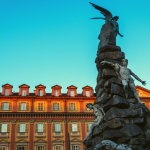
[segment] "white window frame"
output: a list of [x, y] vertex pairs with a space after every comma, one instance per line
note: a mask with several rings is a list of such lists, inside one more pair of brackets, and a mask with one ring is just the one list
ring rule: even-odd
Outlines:
[[[79, 146], [77, 145], [72, 145], [72, 150], [79, 150]], [[75, 146], [78, 148], [73, 148]]]
[[86, 96], [89, 97], [90, 97], [90, 91], [88, 89], [86, 92]]
[[[0, 150], [6, 150], [8, 148], [5, 146], [0, 146]], [[6, 149], [3, 149], [4, 148]]]
[[38, 90], [38, 96], [43, 96], [43, 89], [39, 89], [41, 90]]
[[55, 96], [59, 96], [59, 90], [54, 90], [54, 94]]
[[[70, 110], [71, 111], [77, 111], [77, 103], [75, 102], [70, 102], [71, 107]], [[73, 104], [73, 108], [72, 110], [72, 106]], [[74, 107], [75, 104], [75, 109]]]
[[[61, 132], [61, 124], [60, 123], [55, 123], [55, 132]], [[59, 125], [57, 126], [57, 125]], [[58, 126], [59, 126], [59, 127]]]
[[[26, 109], [26, 102], [21, 102], [21, 106], [20, 110], [23, 111], [27, 110]], [[23, 107], [23, 109], [21, 108]], [[23, 106], [22, 105], [23, 103]]]
[[38, 145], [37, 148], [37, 150], [38, 150], [38, 147], [42, 147], [43, 148], [39, 150], [44, 150], [42, 145]]
[[21, 146], [22, 145], [18, 146], [17, 145], [17, 150], [20, 148], [18, 147], [22, 147], [21, 150], [22, 150], [23, 147], [25, 148], [26, 147], [27, 150], [27, 147], [25, 146]]
[[70, 96], [73, 97], [75, 96], [75, 91], [74, 90], [70, 90]]
[[9, 96], [9, 89], [5, 89], [5, 96]]
[[[62, 150], [61, 147], [63, 146], [59, 145], [55, 145], [55, 150]], [[60, 149], [57, 149], [58, 146]]]
[[91, 123], [88, 123], [88, 125], [89, 131], [93, 123], [89, 122]]
[[[1, 131], [2, 133], [6, 133], [7, 132], [7, 126], [8, 126], [7, 123], [3, 123], [1, 124]], [[2, 129], [5, 128], [5, 129]], [[4, 126], [6, 126], [4, 127]], [[3, 131], [4, 130], [4, 131]]]
[[[78, 132], [78, 123], [72, 123], [72, 132]], [[76, 129], [75, 131], [74, 125], [76, 125]]]
[[24, 89], [22, 89], [22, 96], [26, 96], [26, 90]]
[[26, 128], [26, 124], [24, 123], [20, 123], [20, 132], [25, 132]]
[[[37, 126], [38, 130], [37, 128], [38, 132], [44, 132], [43, 129], [43, 123], [38, 123], [38, 127]], [[40, 124], [42, 126], [39, 127]], [[40, 129], [39, 130], [39, 128], [40, 128]]]
[[[37, 102], [37, 111], [42, 111], [44, 111], [45, 107], [44, 105], [45, 103], [44, 102]], [[39, 103], [40, 103], [40, 110], [38, 110], [38, 107]], [[43, 103], [43, 107], [42, 110], [41, 109], [41, 103]]]
[[[4, 110], [8, 111], [9, 109], [9, 102], [4, 102], [3, 103], [3, 110]], [[4, 104], [7, 103], [8, 105], [8, 109], [6, 109], [7, 107], [4, 107]]]

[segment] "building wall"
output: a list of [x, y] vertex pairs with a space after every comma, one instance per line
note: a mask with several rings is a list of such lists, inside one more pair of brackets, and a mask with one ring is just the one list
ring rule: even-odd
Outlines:
[[[62, 150], [69, 150], [69, 144], [70, 146], [70, 150], [72, 150], [72, 145], [77, 145], [80, 150], [84, 150], [84, 146], [82, 143], [83, 139], [85, 138], [89, 130], [88, 124], [93, 122], [95, 117], [92, 111], [86, 110], [86, 103], [94, 103], [96, 97], [92, 95], [92, 92], [90, 92], [90, 97], [88, 97], [83, 94], [78, 94], [74, 97], [68, 96], [68, 93], [64, 94], [60, 96], [54, 96], [50, 94], [46, 94], [43, 96], [38, 96], [33, 93], [26, 96], [22, 96], [18, 94], [14, 94], [7, 96], [1, 94], [0, 99], [0, 124], [7, 124], [7, 132], [1, 132], [2, 126], [0, 129], [0, 147], [6, 146], [6, 150], [18, 150], [17, 147], [20, 146], [25, 146], [25, 150], [38, 150], [36, 146], [42, 146], [44, 150], [56, 150], [55, 147], [56, 145], [60, 145]], [[150, 91], [140, 87], [137, 87], [137, 91], [141, 94], [143, 92], [141, 99], [144, 104], [150, 109]], [[22, 124], [27, 124], [25, 128], [26, 132], [19, 132], [18, 125], [22, 123]], [[55, 132], [54, 127], [55, 123], [61, 123], [61, 132]], [[2, 104], [7, 101], [10, 105], [9, 110], [3, 110]], [[20, 109], [21, 102], [28, 104], [28, 108], [24, 111]], [[37, 132], [37, 124], [43, 124], [43, 132]], [[53, 109], [54, 103], [59, 103], [61, 109], [56, 111]], [[72, 132], [71, 124], [77, 123], [77, 132]], [[38, 103], [43, 103], [44, 109], [38, 111]], [[70, 110], [70, 103], [75, 103], [75, 111]]]
[[[86, 108], [86, 103], [94, 103], [96, 97], [88, 97], [84, 96], [80, 97], [79, 96], [73, 97], [51, 97], [41, 96], [43, 97], [37, 96], [10, 96], [0, 96], [0, 104], [1, 108], [0, 113], [0, 123], [3, 124], [7, 122], [10, 127], [8, 133], [4, 133], [0, 132], [0, 143], [7, 146], [8, 144], [7, 150], [17, 150], [17, 146], [26, 146], [26, 150], [33, 150], [33, 149], [37, 150], [36, 147], [38, 145], [44, 146], [44, 150], [55, 150], [54, 145], [61, 145], [63, 150], [69, 150], [69, 141], [70, 139], [70, 145], [76, 145], [80, 147], [80, 150], [84, 149], [82, 142], [86, 136], [88, 132], [87, 128], [87, 124], [93, 122], [94, 118], [92, 111], [88, 111], [84, 108]], [[43, 123], [46, 130], [41, 133], [36, 132], [36, 123]], [[54, 129], [54, 123], [62, 123], [62, 133], [56, 133]], [[19, 123], [27, 124], [27, 132], [19, 132], [18, 127]], [[7, 102], [11, 103], [11, 110], [3, 110], [3, 109], [1, 104]], [[78, 127], [78, 132], [72, 132], [71, 127], [71, 123], [77, 123]], [[53, 108], [53, 103], [57, 103], [56, 102], [60, 104], [62, 110], [55, 111]], [[20, 109], [20, 103], [28, 103], [28, 110], [24, 110], [24, 111]], [[69, 103], [76, 103], [76, 110], [72, 112], [69, 108]], [[44, 110], [37, 110], [38, 106], [37, 105], [39, 102], [44, 104]], [[2, 138], [5, 134], [6, 138]], [[69, 135], [69, 139], [68, 138]]]

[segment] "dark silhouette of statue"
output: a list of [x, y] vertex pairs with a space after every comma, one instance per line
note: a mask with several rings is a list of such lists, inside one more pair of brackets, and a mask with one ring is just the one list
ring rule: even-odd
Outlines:
[[100, 41], [99, 48], [107, 44], [116, 45], [116, 37], [118, 33], [122, 38], [124, 36], [120, 34], [119, 31], [119, 26], [117, 22], [119, 18], [118, 16], [114, 16], [113, 18], [112, 14], [109, 11], [104, 8], [94, 4], [90, 2], [89, 2], [94, 8], [100, 11], [100, 13], [104, 15], [106, 17], [104, 18], [99, 17], [93, 18], [90, 19], [103, 19], [105, 20], [105, 24], [102, 26], [100, 34], [98, 38]]

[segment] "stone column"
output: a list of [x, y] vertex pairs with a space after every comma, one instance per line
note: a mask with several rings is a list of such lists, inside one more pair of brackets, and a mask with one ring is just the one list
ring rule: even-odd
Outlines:
[[[82, 131], [81, 129], [82, 133], [82, 142], [84, 140], [86, 136], [85, 131], [85, 120], [80, 120], [81, 122], [81, 127]], [[83, 150], [85, 149], [85, 145], [82, 143]]]
[[16, 129], [15, 131], [16, 127], [16, 121], [18, 120], [11, 120], [12, 124], [11, 136], [10, 149], [11, 150], [15, 150], [15, 135]]
[[83, 103], [83, 101], [79, 101], [80, 103], [80, 112], [84, 112]]
[[17, 100], [13, 100], [13, 111], [11, 112], [17, 112]]
[[68, 128], [68, 124], [69, 120], [64, 120], [64, 124], [65, 138], [65, 150], [69, 150], [69, 142], [68, 131], [69, 133]]
[[52, 119], [48, 120], [47, 121], [47, 133], [48, 141], [47, 142], [48, 146], [48, 150], [51, 150], [52, 148], [52, 143], [51, 138], [52, 134], [51, 136], [52, 131], [51, 133], [51, 127]]
[[33, 147], [33, 143], [34, 141], [33, 140], [34, 136], [33, 138], [34, 126], [34, 120], [29, 120], [30, 124], [30, 128], [29, 139], [29, 150], [33, 150], [34, 149]]

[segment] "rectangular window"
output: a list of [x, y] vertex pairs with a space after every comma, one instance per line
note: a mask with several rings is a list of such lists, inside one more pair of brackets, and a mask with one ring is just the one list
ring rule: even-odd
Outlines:
[[55, 96], [59, 96], [59, 91], [57, 90], [54, 91], [55, 95]]
[[72, 150], [79, 150], [77, 145], [73, 145], [72, 148]]
[[41, 102], [37, 103], [37, 108], [38, 106], [37, 110], [39, 111], [43, 111], [44, 109], [44, 103], [43, 102], [39, 103]]
[[55, 111], [59, 111], [60, 109], [60, 103], [53, 103], [53, 106]]
[[43, 132], [43, 124], [38, 124], [38, 132]]
[[6, 150], [6, 147], [4, 146], [0, 146], [0, 150]]
[[43, 150], [43, 146], [38, 146], [38, 150]]
[[60, 124], [55, 124], [55, 132], [60, 132]]
[[55, 150], [61, 150], [61, 145], [55, 145]]
[[86, 91], [86, 96], [89, 97], [90, 97], [90, 91]]
[[88, 125], [89, 129], [89, 131], [92, 125], [92, 123], [89, 123]]
[[9, 104], [10, 103], [3, 103], [3, 110], [8, 110]]
[[74, 97], [74, 91], [72, 89], [70, 92], [70, 96]]
[[22, 90], [22, 96], [26, 96], [26, 90]]
[[2, 124], [1, 132], [7, 132], [7, 124]]
[[76, 123], [72, 123], [72, 132], [77, 132], [78, 131], [77, 128], [77, 124]]
[[73, 111], [74, 110], [73, 103], [71, 103], [71, 111]]
[[55, 103], [55, 111], [57, 111], [58, 110], [57, 105], [57, 103]]
[[25, 124], [20, 124], [20, 132], [25, 132]]
[[75, 111], [76, 109], [76, 103], [70, 103], [70, 109], [71, 111]]
[[26, 147], [22, 146], [20, 146], [16, 149], [19, 150], [27, 150]]
[[21, 103], [21, 110], [26, 110], [26, 103]]
[[43, 90], [38, 90], [38, 96], [43, 96]]
[[5, 89], [5, 96], [9, 96], [9, 89]]

